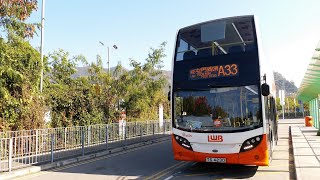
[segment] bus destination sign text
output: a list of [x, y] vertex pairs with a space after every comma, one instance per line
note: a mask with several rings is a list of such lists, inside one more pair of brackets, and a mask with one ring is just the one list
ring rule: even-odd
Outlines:
[[218, 78], [227, 77], [238, 76], [239, 73], [238, 66], [237, 64], [228, 64], [226, 65], [220, 65], [214, 66], [202, 67], [194, 69], [191, 69], [189, 73], [189, 79], [191, 80], [195, 80], [213, 78]]

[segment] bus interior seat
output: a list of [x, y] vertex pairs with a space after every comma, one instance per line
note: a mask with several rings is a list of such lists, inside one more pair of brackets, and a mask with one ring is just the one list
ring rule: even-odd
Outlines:
[[184, 53], [183, 58], [185, 60], [189, 60], [194, 58], [195, 56], [195, 52], [193, 51], [188, 51]]
[[256, 46], [253, 44], [247, 44], [245, 47], [245, 51], [252, 51], [256, 49]]
[[212, 49], [210, 48], [205, 48], [207, 49], [202, 49], [198, 50], [197, 54], [197, 58], [198, 57], [202, 58], [212, 56]]
[[229, 49], [229, 53], [239, 53], [244, 51], [242, 47], [239, 45], [235, 46], [231, 46]]

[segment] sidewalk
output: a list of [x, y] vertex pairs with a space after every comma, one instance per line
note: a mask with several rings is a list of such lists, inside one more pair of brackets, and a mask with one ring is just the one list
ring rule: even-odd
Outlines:
[[307, 127], [303, 124], [296, 124], [291, 126], [291, 132], [294, 160], [296, 175], [297, 180], [320, 180], [320, 136], [316, 135], [318, 130], [313, 127]]

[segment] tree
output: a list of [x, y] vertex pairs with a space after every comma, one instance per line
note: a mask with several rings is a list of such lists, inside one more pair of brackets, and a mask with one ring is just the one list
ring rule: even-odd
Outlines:
[[44, 92], [47, 96], [48, 104], [52, 112], [52, 118], [51, 127], [63, 127], [75, 125], [88, 125], [92, 124], [101, 123], [102, 115], [94, 106], [93, 95], [92, 93], [94, 85], [92, 80], [86, 77], [82, 77], [74, 78], [72, 76], [76, 71], [76, 66], [78, 62], [82, 62], [83, 64], [87, 64], [86, 59], [80, 55], [69, 58], [69, 53], [61, 49], [56, 51], [49, 55], [49, 62], [50, 68], [49, 79], [47, 87]]
[[11, 35], [6, 42], [4, 39], [0, 39], [0, 129], [5, 130], [9, 130], [26, 129], [42, 127], [44, 126], [43, 119], [43, 98], [40, 97], [38, 93], [38, 87], [40, 76], [40, 54], [27, 42], [20, 37], [13, 35]]
[[39, 26], [39, 24], [25, 23], [25, 20], [30, 16], [33, 11], [37, 9], [37, 0], [0, 0], [1, 4], [0, 11], [0, 29], [2, 29], [7, 32], [7, 35], [13, 34], [23, 38], [28, 37], [33, 37], [35, 30], [36, 26]]
[[158, 107], [160, 103], [167, 104], [167, 99], [166, 92], [164, 92], [164, 87], [168, 85], [167, 81], [164, 77], [160, 70], [162, 66], [162, 59], [165, 57], [164, 50], [166, 43], [162, 43], [157, 49], [151, 48], [147, 59], [145, 64], [138, 63], [135, 59], [131, 59], [131, 65], [134, 69], [127, 74], [126, 74], [124, 79], [125, 79], [126, 88], [125, 92], [128, 92], [124, 98], [125, 102], [124, 106], [127, 112], [127, 116], [132, 119], [157, 119], [157, 113]]

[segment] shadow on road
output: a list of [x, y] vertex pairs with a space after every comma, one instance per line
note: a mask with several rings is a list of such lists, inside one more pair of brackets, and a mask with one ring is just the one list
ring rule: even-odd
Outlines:
[[252, 177], [256, 174], [258, 167], [256, 166], [233, 165], [209, 163], [196, 163], [192, 165], [183, 170], [183, 174], [178, 175], [175, 177], [183, 177], [183, 179], [198, 179], [202, 177], [203, 178], [211, 178], [218, 179], [222, 178], [243, 179], [247, 179]]

